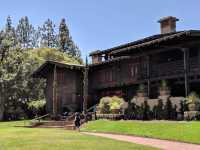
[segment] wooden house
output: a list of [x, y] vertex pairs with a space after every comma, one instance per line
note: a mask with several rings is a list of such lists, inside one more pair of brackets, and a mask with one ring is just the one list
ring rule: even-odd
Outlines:
[[[98, 50], [91, 53], [92, 63], [88, 67], [88, 79], [87, 90], [84, 92], [87, 99], [88, 108], [89, 107], [97, 103], [102, 96], [112, 95], [116, 95], [124, 97], [127, 100], [131, 99], [135, 94], [139, 84], [144, 84], [149, 97], [157, 97], [159, 85], [161, 80], [167, 80], [171, 89], [171, 94], [174, 96], [187, 96], [190, 91], [195, 91], [200, 93], [200, 30], [194, 30], [176, 31], [176, 26], [177, 18], [171, 16], [160, 19], [159, 21], [161, 28], [161, 33], [132, 42], [108, 49], [104, 50]], [[60, 64], [59, 65], [63, 66], [61, 70], [64, 72], [70, 71], [71, 75], [67, 73], [57, 78], [57, 82], [63, 85], [63, 90], [62, 94], [58, 92], [57, 101], [60, 109], [64, 103], [59, 102], [66, 98], [68, 103], [75, 102], [79, 105], [79, 109], [82, 109], [83, 95], [83, 89], [82, 80], [84, 77], [85, 66], [79, 66]], [[50, 93], [46, 93], [48, 102], [52, 104], [52, 100], [53, 82], [53, 77], [55, 66], [52, 62], [47, 62], [34, 73], [37, 77], [41, 76], [47, 78], [47, 91], [51, 91]], [[72, 91], [68, 91], [72, 85], [76, 88]], [[48, 109], [52, 108], [52, 105], [48, 105]], [[74, 92], [74, 102], [72, 97]], [[62, 98], [58, 96], [67, 97], [62, 99]]]

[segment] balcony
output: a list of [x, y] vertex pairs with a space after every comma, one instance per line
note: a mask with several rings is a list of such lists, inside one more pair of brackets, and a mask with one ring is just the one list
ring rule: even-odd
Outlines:
[[[177, 61], [173, 61], [165, 63], [159, 64], [155, 64], [151, 65], [150, 77], [151, 79], [163, 77], [173, 77], [184, 76], [184, 64], [183, 60], [179, 60]], [[189, 74], [198, 74], [200, 70], [200, 65], [197, 57], [194, 57], [189, 59]]]

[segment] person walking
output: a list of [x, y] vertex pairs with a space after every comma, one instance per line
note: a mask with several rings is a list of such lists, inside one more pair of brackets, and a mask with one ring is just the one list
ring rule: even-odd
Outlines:
[[81, 121], [80, 115], [77, 111], [75, 114], [75, 117], [74, 122], [76, 129], [76, 130], [80, 131], [80, 125], [81, 125], [80, 121]]

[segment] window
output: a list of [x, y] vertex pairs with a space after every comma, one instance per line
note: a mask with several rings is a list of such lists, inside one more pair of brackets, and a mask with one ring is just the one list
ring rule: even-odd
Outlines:
[[132, 65], [131, 64], [130, 73], [131, 73], [131, 77], [134, 77], [138, 75], [138, 65], [136, 64]]

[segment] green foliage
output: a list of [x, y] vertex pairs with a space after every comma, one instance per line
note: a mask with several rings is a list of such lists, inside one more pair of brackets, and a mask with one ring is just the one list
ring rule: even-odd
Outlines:
[[35, 109], [38, 110], [44, 107], [46, 103], [46, 101], [44, 100], [34, 100], [28, 103], [28, 107], [31, 109]]
[[168, 90], [169, 89], [168, 84], [166, 80], [161, 80], [160, 86], [160, 90]]
[[38, 114], [43, 108], [44, 110], [45, 104], [46, 106], [46, 102], [43, 98], [43, 100], [34, 100], [29, 102], [28, 104], [28, 108], [32, 110], [33, 110], [34, 113], [37, 117], [38, 115]]
[[4, 28], [1, 32], [3, 31], [4, 36], [3, 34], [4, 39], [6, 39], [12, 42], [14, 46], [20, 46], [24, 51], [28, 48], [54, 48], [59, 49], [63, 52], [67, 53], [67, 54], [80, 59], [81, 55], [81, 53], [78, 47], [73, 40], [68, 28], [65, 22], [65, 19], [62, 19], [59, 28], [59, 34], [55, 29], [56, 26], [51, 19], [47, 19], [42, 26], [35, 28], [34, 27], [30, 22], [27, 16], [23, 17], [19, 20], [19, 22], [15, 28], [12, 24], [12, 20], [10, 16], [8, 16], [6, 22], [6, 24]]
[[168, 98], [166, 103], [164, 107], [164, 111], [163, 109], [164, 113], [164, 119], [171, 120], [169, 119], [173, 119], [173, 110], [174, 110], [171, 102], [169, 98]]
[[17, 41], [19, 42], [21, 47], [24, 48], [28, 48], [36, 46], [32, 44], [34, 43], [33, 42], [32, 39], [33, 41], [32, 37], [33, 39], [35, 29], [34, 28], [29, 22], [29, 20], [27, 16], [26, 16], [24, 17], [23, 17], [20, 19], [18, 24], [16, 28]]
[[45, 80], [41, 79], [35, 79], [31, 77], [33, 71], [37, 69], [45, 60], [52, 60], [61, 62], [66, 63], [80, 64], [80, 60], [71, 57], [55, 49], [44, 48], [38, 49], [31, 49], [24, 51], [20, 49], [13, 49], [8, 54], [6, 58], [3, 61], [2, 65], [0, 65], [0, 83], [3, 83], [4, 87], [1, 91], [3, 96], [0, 97], [0, 106], [3, 113], [4, 108], [5, 109], [4, 113], [6, 118], [16, 119], [20, 118], [18, 114], [15, 110], [22, 110], [24, 115], [32, 117], [29, 109], [27, 105], [30, 101], [37, 99], [44, 99]]
[[44, 47], [53, 48], [57, 47], [57, 39], [55, 33], [55, 25], [52, 20], [48, 19], [44, 22], [44, 23], [42, 27], [40, 28], [39, 29], [41, 36], [41, 46]]
[[71, 38], [70, 33], [65, 21], [64, 17], [61, 21], [59, 28], [59, 36], [58, 34], [59, 40], [59, 44], [60, 50], [74, 57], [80, 58], [81, 54], [81, 53], [78, 47], [74, 42], [72, 39], [72, 36]]
[[29, 56], [29, 60], [37, 62], [40, 64], [44, 63], [44, 61], [49, 60], [56, 61], [64, 63], [78, 64], [82, 64], [82, 60], [79, 58], [73, 57], [70, 55], [68, 55], [59, 51], [60, 50], [49, 48], [37, 48], [39, 49], [34, 49], [27, 51], [26, 55], [27, 55], [28, 58]]
[[197, 93], [196, 92], [192, 92], [188, 95], [190, 96], [187, 96], [186, 100], [188, 104], [200, 104], [200, 99]]
[[124, 102], [123, 98], [120, 98], [116, 96], [112, 96], [114, 97], [111, 97], [111, 100], [109, 104], [110, 108], [110, 110], [117, 109], [121, 109], [122, 106]]
[[108, 97], [104, 97], [100, 99], [100, 101], [99, 105], [100, 111], [101, 113], [105, 113], [106, 114], [111, 112], [112, 110], [117, 109], [121, 109], [123, 104], [124, 104], [124, 102], [123, 98], [120, 98], [116, 96], [110, 97], [106, 96]]
[[59, 28], [59, 43], [62, 51], [65, 52], [67, 49], [67, 42], [69, 38], [69, 30], [67, 26], [64, 17], [61, 21]]
[[100, 111], [100, 112], [104, 114], [105, 112], [105, 114], [110, 113], [110, 105], [109, 105], [112, 100], [111, 97], [104, 97], [100, 99], [99, 107]]

